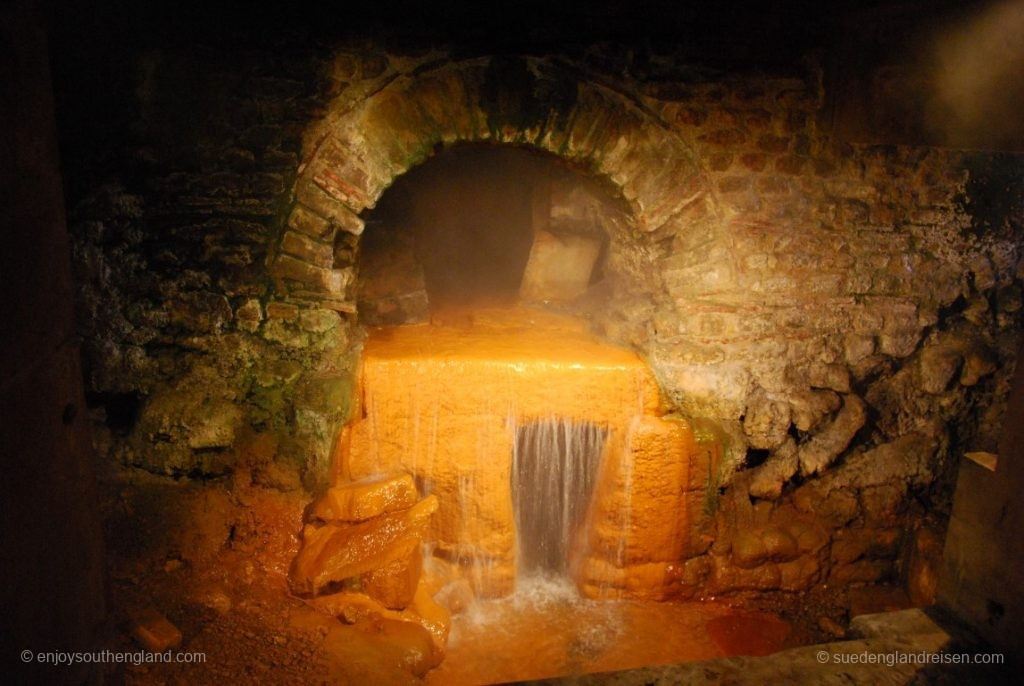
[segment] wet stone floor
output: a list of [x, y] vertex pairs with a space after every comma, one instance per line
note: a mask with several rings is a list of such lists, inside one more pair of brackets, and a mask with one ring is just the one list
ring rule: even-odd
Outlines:
[[426, 676], [426, 683], [436, 685], [488, 684], [584, 674], [737, 655], [765, 655], [799, 643], [790, 625], [771, 612], [738, 608], [721, 601], [666, 602], [594, 601], [579, 598], [568, 584], [543, 580], [524, 583], [515, 595], [504, 599], [479, 601], [470, 610], [454, 618], [445, 661]]

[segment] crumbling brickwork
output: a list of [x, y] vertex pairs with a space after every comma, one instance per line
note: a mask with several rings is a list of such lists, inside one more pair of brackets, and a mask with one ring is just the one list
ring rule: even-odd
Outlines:
[[[941, 508], [949, 494], [949, 469], [963, 451], [994, 446], [1020, 333], [1022, 271], [1019, 204], [985, 217], [976, 198], [979, 178], [1022, 167], [1020, 158], [970, 155], [935, 148], [854, 146], [835, 139], [821, 115], [825, 96], [815, 67], [800, 76], [698, 77], [666, 57], [656, 78], [645, 78], [609, 59], [452, 57], [437, 51], [412, 58], [365, 46], [235, 54], [190, 48], [142, 55], [131, 96], [137, 116], [118, 158], [90, 183], [79, 182], [72, 212], [80, 314], [99, 447], [111, 459], [165, 474], [218, 475], [248, 459], [259, 482], [284, 490], [322, 485], [332, 444], [347, 415], [360, 338], [355, 294], [364, 213], [399, 175], [455, 142], [509, 143], [547, 150], [617, 190], [633, 218], [610, 234], [599, 298], [580, 310], [602, 334], [645, 355], [677, 413], [708, 422], [724, 449], [705, 510], [707, 543], [683, 564], [693, 592], [806, 587], [822, 581], [873, 581], [891, 576], [917, 501]], [[264, 434], [274, 450], [250, 451], [253, 434]]]

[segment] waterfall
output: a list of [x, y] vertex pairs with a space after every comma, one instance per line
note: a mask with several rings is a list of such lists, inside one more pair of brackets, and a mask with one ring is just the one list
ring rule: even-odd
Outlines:
[[578, 527], [583, 523], [597, 476], [607, 430], [597, 425], [553, 417], [516, 427], [511, 476], [511, 487], [517, 533], [518, 567], [523, 576], [550, 575], [564, 577], [568, 573], [573, 541]]

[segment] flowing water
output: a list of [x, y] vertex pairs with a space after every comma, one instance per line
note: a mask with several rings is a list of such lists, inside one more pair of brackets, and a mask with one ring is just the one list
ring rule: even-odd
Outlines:
[[649, 368], [635, 353], [592, 337], [580, 322], [543, 312], [516, 309], [460, 314], [442, 323], [373, 330], [366, 342], [359, 381], [358, 413], [338, 448], [334, 478], [341, 481], [397, 472], [412, 473], [423, 495], [436, 494], [439, 504], [427, 536], [428, 554], [450, 563], [475, 591], [477, 600], [453, 621], [448, 658], [428, 679], [433, 683], [487, 683], [714, 657], [741, 652], [714, 637], [715, 622], [771, 629], [765, 646], [779, 647], [785, 624], [769, 617], [745, 615], [719, 603], [652, 603], [680, 592], [679, 566], [699, 518], [701, 499], [714, 464], [702, 459], [688, 422], [662, 416], [659, 388]]
[[542, 574], [567, 575], [574, 541], [578, 527], [583, 524], [597, 477], [607, 431], [595, 425], [556, 418], [549, 418], [517, 427], [512, 464], [511, 487], [517, 534], [518, 572], [521, 577]]
[[[411, 472], [424, 494], [437, 494], [440, 503], [430, 533], [434, 554], [457, 565], [479, 594], [490, 598], [514, 592], [519, 576], [536, 572], [566, 574], [575, 565], [582, 569], [622, 567], [624, 558], [614, 560], [619, 539], [627, 537], [620, 514], [630, 508], [621, 491], [622, 471], [630, 472], [628, 451], [607, 449], [613, 438], [620, 444], [637, 416], [654, 416], [660, 404], [658, 385], [648, 367], [634, 352], [602, 342], [587, 332], [582, 322], [544, 312], [514, 309], [459, 313], [442, 323], [374, 329], [365, 344], [360, 378], [358, 415], [335, 461], [335, 479], [344, 480], [397, 472]], [[604, 479], [607, 499], [615, 500], [600, 529], [588, 529], [590, 506]], [[614, 469], [602, 476], [606, 455], [614, 454]]]

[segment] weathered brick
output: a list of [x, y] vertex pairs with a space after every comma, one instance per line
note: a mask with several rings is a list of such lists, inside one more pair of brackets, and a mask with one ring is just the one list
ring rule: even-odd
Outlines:
[[757, 146], [759, 149], [769, 153], [781, 153], [786, 152], [789, 148], [791, 138], [783, 136], [777, 136], [769, 134], [763, 134], [758, 137]]
[[300, 258], [305, 261], [316, 266], [328, 268], [333, 265], [333, 246], [329, 243], [320, 242], [294, 231], [285, 231], [281, 244], [281, 250], [285, 253]]
[[743, 143], [746, 139], [746, 134], [740, 129], [733, 128], [731, 129], [720, 129], [703, 134], [698, 137], [699, 141], [708, 145], [725, 146], [733, 146]]
[[333, 236], [334, 230], [330, 220], [297, 203], [293, 208], [288, 220], [288, 226], [311, 237], [321, 240], [330, 240]]
[[777, 171], [784, 174], [796, 175], [802, 172], [806, 163], [806, 158], [795, 155], [786, 155], [776, 159], [774, 166]]
[[721, 172], [728, 170], [732, 165], [734, 159], [732, 153], [716, 153], [708, 156], [708, 168], [710, 171]]
[[743, 175], [729, 175], [718, 180], [717, 185], [720, 192], [725, 193], [735, 193], [749, 190], [751, 186], [751, 180], [749, 176]]
[[331, 195], [309, 178], [301, 178], [296, 184], [295, 196], [297, 200], [315, 213], [330, 220], [332, 224], [343, 230], [356, 235], [361, 234], [365, 223], [346, 206], [342, 200]]
[[742, 165], [748, 170], [756, 172], [762, 171], [765, 167], [767, 162], [767, 156], [763, 153], [744, 153], [740, 158]]
[[296, 320], [299, 314], [299, 308], [295, 304], [278, 301], [272, 301], [267, 303], [266, 310], [267, 317], [270, 319]]
[[692, 126], [700, 126], [706, 121], [708, 116], [706, 110], [702, 108], [690, 107], [683, 107], [676, 113], [676, 121], [681, 124]]
[[352, 280], [352, 271], [348, 269], [342, 270], [322, 268], [286, 254], [282, 254], [277, 257], [272, 266], [272, 272], [276, 278], [295, 281], [310, 287], [315, 291], [331, 294], [344, 294], [345, 290]]

